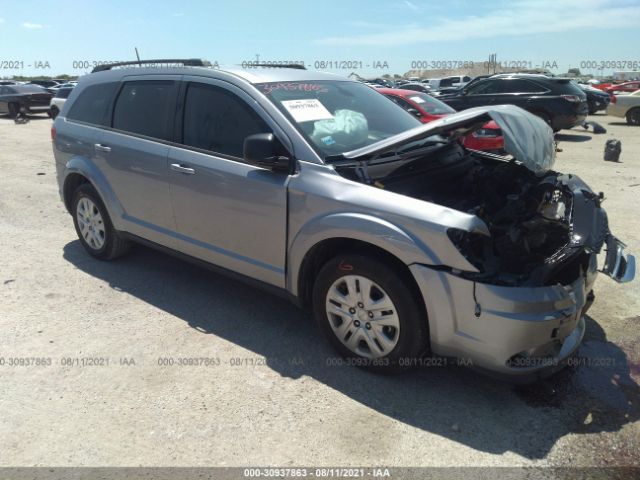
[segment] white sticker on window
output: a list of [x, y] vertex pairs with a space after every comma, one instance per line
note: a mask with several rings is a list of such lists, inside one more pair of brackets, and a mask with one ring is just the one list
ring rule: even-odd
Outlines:
[[426, 103], [424, 99], [418, 96], [413, 96], [408, 98], [411, 98], [409, 99], [415, 102], [420, 104], [422, 103]]
[[318, 99], [304, 99], [302, 100], [289, 100], [281, 102], [286, 109], [293, 117], [295, 121], [299, 123], [311, 121], [333, 119], [333, 116]]

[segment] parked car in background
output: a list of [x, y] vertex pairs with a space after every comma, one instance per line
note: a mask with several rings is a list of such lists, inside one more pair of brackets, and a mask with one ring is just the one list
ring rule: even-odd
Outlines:
[[[376, 90], [416, 117], [423, 123], [428, 123], [433, 121], [455, 113], [455, 110], [432, 96], [424, 93], [400, 89], [380, 89]], [[495, 122], [491, 121], [486, 124], [481, 128], [466, 136], [463, 141], [465, 147], [476, 150], [501, 152], [504, 146], [504, 141], [501, 130]]]
[[625, 118], [628, 124], [637, 126], [640, 125], [640, 90], [637, 90], [631, 94], [619, 95], [612, 95], [611, 102], [607, 111], [609, 115]]
[[446, 92], [454, 91], [464, 86], [473, 79], [467, 75], [463, 75], [461, 76], [452, 76], [440, 78], [435, 78], [425, 79], [424, 83], [428, 84], [431, 88], [432, 92], [438, 94]]
[[32, 80], [27, 83], [27, 85], [38, 85], [46, 89], [54, 87], [60, 84], [60, 82], [53, 80]]
[[56, 118], [59, 113], [66, 102], [67, 99], [73, 90], [74, 86], [72, 84], [71, 86], [61, 87], [57, 89], [53, 97], [51, 98], [49, 110], [49, 116], [54, 119]]
[[16, 82], [12, 80], [0, 80], [0, 85], [14, 85], [18, 82]]
[[401, 89], [414, 91], [426, 93], [430, 93], [431, 89], [429, 85], [424, 84], [422, 83], [416, 82], [414, 83], [406, 83], [402, 85], [399, 86], [398, 89]]
[[37, 85], [25, 84], [27, 85], [10, 85], [0, 86], [0, 114], [8, 114], [11, 118], [15, 118], [20, 112], [29, 113], [47, 113], [52, 95], [43, 88]]
[[611, 100], [611, 96], [605, 92], [586, 84], [577, 84], [585, 93], [587, 97], [588, 113], [592, 115], [601, 110], [606, 110]]
[[614, 84], [606, 87], [604, 91], [610, 94], [625, 93], [631, 93], [640, 89], [640, 81], [629, 81], [631, 82], [626, 82], [618, 84]]
[[588, 113], [587, 95], [572, 80], [535, 74], [498, 74], [481, 80], [450, 94], [442, 95], [437, 97], [458, 111], [473, 107], [506, 104], [510, 104], [518, 106], [541, 118], [556, 131], [563, 129], [568, 129], [583, 123]]

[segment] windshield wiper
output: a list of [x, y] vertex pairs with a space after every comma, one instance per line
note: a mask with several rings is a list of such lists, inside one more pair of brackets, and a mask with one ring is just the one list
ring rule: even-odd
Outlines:
[[342, 166], [354, 166], [359, 165], [363, 162], [373, 165], [378, 165], [393, 162], [400, 160], [406, 160], [423, 154], [428, 152], [431, 146], [450, 143], [448, 139], [432, 140], [428, 141], [406, 150], [398, 150], [391, 152], [385, 152], [384, 154], [374, 156], [366, 160], [347, 159], [341, 154], [332, 155], [325, 157], [325, 163], [330, 164], [336, 164]]

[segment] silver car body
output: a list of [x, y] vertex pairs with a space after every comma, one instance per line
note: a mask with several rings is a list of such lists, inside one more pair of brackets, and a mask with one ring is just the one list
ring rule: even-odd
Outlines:
[[[467, 358], [477, 367], [514, 376], [535, 372], [548, 365], [521, 367], [508, 366], [507, 361], [520, 352], [544, 348], [553, 332], [563, 341], [562, 350], [551, 359], [553, 364], [564, 361], [578, 346], [584, 333], [583, 310], [596, 275], [595, 253], [588, 273], [571, 284], [540, 287], [513, 287], [484, 284], [462, 278], [455, 273], [478, 271], [447, 238], [448, 228], [486, 233], [488, 227], [475, 215], [380, 189], [345, 178], [322, 159], [282, 112], [253, 85], [257, 83], [312, 80], [351, 81], [335, 75], [292, 69], [217, 70], [196, 67], [119, 69], [91, 74], [81, 80], [53, 125], [57, 131], [54, 148], [60, 194], [69, 209], [68, 184], [73, 175], [81, 175], [90, 181], [101, 196], [116, 229], [286, 291], [295, 298], [303, 297], [301, 276], [306, 257], [321, 243], [333, 239], [353, 239], [375, 246], [391, 254], [407, 266], [424, 297], [432, 352]], [[264, 120], [297, 161], [297, 173], [290, 175], [188, 149], [175, 144], [141, 138], [107, 128], [77, 123], [66, 118], [69, 107], [85, 88], [95, 83], [150, 78], [173, 79], [213, 84], [229, 90], [247, 102]], [[536, 118], [514, 107], [463, 112], [415, 129], [408, 136], [428, 135], [489, 114], [504, 129], [506, 146], [535, 169], [550, 168], [549, 149], [552, 144], [551, 132]], [[615, 255], [609, 259], [609, 273], [615, 276], [619, 263], [626, 260], [625, 281], [633, 277], [633, 257], [623, 257], [621, 244], [611, 236]], [[186, 162], [198, 172], [189, 176], [171, 167]]]

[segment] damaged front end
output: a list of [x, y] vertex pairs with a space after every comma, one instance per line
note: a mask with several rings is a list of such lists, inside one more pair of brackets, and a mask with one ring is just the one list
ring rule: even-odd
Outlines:
[[[377, 145], [333, 159], [337, 171], [343, 176], [394, 192], [471, 214], [482, 220], [487, 228], [473, 231], [449, 227], [447, 233], [449, 239], [476, 270], [462, 271], [444, 266], [411, 265], [411, 270], [424, 296], [428, 314], [432, 349], [436, 354], [470, 358], [476, 367], [513, 376], [522, 376], [555, 369], [578, 348], [585, 330], [584, 315], [593, 301], [593, 286], [598, 269], [597, 254], [604, 250], [606, 254], [601, 271], [620, 283], [635, 278], [635, 258], [624, 253], [624, 245], [610, 232], [606, 213], [602, 207], [603, 195], [594, 193], [578, 176], [551, 171], [555, 155], [552, 132], [544, 122], [517, 107], [501, 106], [494, 109], [475, 109], [451, 116], [434, 127], [406, 134], [404, 139], [390, 138], [383, 146]], [[504, 133], [506, 151], [512, 156], [501, 156], [464, 149], [456, 139], [481, 126], [488, 119], [494, 119]]]
[[[343, 176], [404, 195], [451, 208], [477, 216], [489, 227], [483, 232], [473, 232], [455, 228], [447, 229], [448, 238], [478, 271], [455, 273], [467, 279], [501, 285], [538, 286], [570, 283], [588, 268], [591, 254], [598, 254], [605, 245], [608, 255], [602, 271], [621, 283], [634, 277], [635, 264], [632, 256], [626, 257], [623, 252], [624, 245], [610, 233], [606, 213], [601, 207], [603, 195], [594, 193], [578, 176], [551, 171], [556, 157], [552, 130], [542, 120], [515, 106], [504, 105], [491, 108], [470, 109], [367, 147], [329, 159]], [[511, 156], [502, 156], [464, 149], [456, 140], [479, 128], [488, 120], [494, 120], [503, 132], [506, 152]]]

